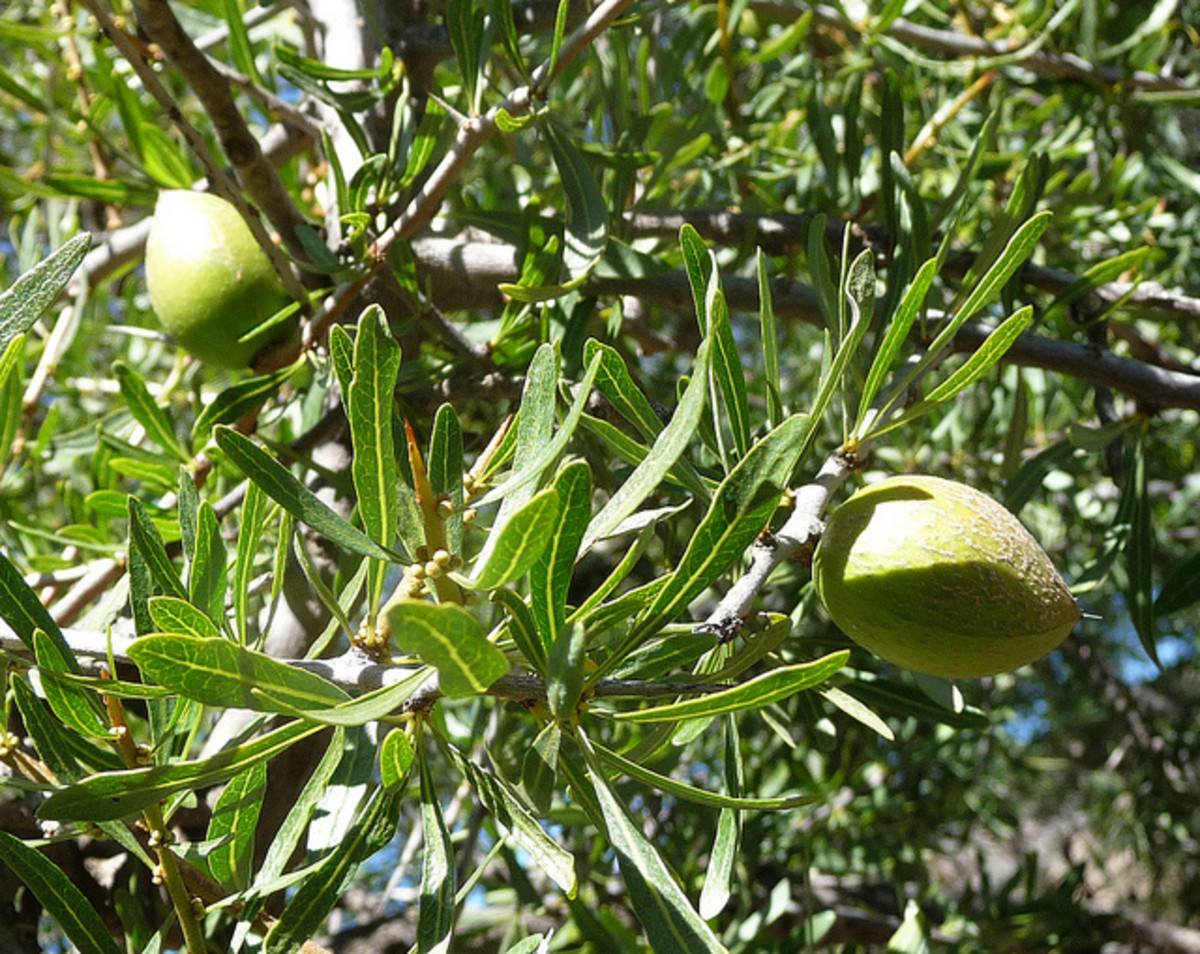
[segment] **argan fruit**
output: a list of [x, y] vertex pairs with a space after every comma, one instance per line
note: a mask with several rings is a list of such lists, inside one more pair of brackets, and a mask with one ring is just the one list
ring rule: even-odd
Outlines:
[[215, 194], [175, 190], [160, 193], [146, 246], [145, 260], [147, 284], [151, 301], [161, 323], [180, 346], [202, 361], [220, 368], [248, 367], [259, 351], [290, 336], [297, 322], [279, 323], [239, 341], [289, 303], [270, 261], [233, 205]]
[[814, 555], [812, 579], [832, 620], [855, 642], [886, 660], [920, 673], [943, 677], [979, 678], [1017, 669], [1046, 655], [1068, 636], [1082, 616], [1077, 605], [1046, 553], [1011, 513], [992, 498], [964, 484], [929, 476], [896, 476], [861, 489], [833, 512]]

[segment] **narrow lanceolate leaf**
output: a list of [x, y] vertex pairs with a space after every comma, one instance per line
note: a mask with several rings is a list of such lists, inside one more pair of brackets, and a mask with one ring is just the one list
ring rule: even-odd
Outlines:
[[1031, 322], [1033, 317], [1033, 306], [1027, 306], [1012, 315], [988, 335], [986, 339], [964, 364], [959, 367], [924, 398], [890, 420], [884, 421], [870, 432], [872, 437], [876, 437], [923, 415], [938, 405], [946, 402], [981, 377], [997, 363]]
[[695, 910], [669, 867], [613, 792], [601, 767], [585, 738], [581, 738], [581, 746], [587, 759], [589, 774], [605, 827], [627, 887], [633, 908], [656, 954], [723, 954], [726, 950], [712, 930]]
[[204, 612], [215, 622], [224, 618], [224, 600], [227, 582], [227, 555], [217, 519], [211, 505], [206, 501], [202, 501], [198, 509], [197, 516], [195, 546], [189, 570], [189, 599], [192, 604]]
[[[552, 345], [545, 343], [538, 348], [529, 366], [515, 425], [505, 436], [504, 443], [513, 446], [512, 475], [521, 477], [520, 483], [513, 482], [511, 477], [503, 483], [504, 494], [490, 533], [476, 559], [476, 565], [481, 566], [487, 561], [504, 524], [536, 491], [536, 481], [551, 461], [548, 457], [541, 463], [541, 455], [552, 439], [558, 376], [557, 356]], [[496, 488], [482, 499], [497, 499]]]
[[[579, 384], [573, 402], [553, 438], [533, 448], [528, 455], [521, 454], [519, 442], [512, 475], [478, 501], [475, 505], [482, 506], [523, 489], [532, 487], [552, 463], [560, 456], [581, 418], [599, 369], [600, 359], [594, 356]], [[553, 415], [553, 403], [549, 410]], [[522, 428], [519, 419], [518, 428]]]
[[[735, 863], [740, 853], [742, 829], [742, 816], [740, 812], [724, 806], [720, 811], [712, 849], [699, 902], [699, 913], [707, 920], [717, 916], [725, 907], [732, 893]], [[726, 786], [731, 797], [740, 797], [745, 783], [739, 735], [734, 717], [728, 714], [724, 717], [725, 741], [725, 772]]]
[[810, 430], [809, 418], [795, 414], [757, 443], [721, 484], [708, 511], [693, 535], [677, 568], [653, 602], [637, 631], [646, 636], [684, 608], [722, 573], [749, 545], [760, 532], [779, 505], [788, 479]]
[[520, 577], [539, 560], [550, 542], [559, 519], [560, 501], [558, 490], [552, 486], [536, 494], [509, 518], [495, 535], [496, 539], [484, 564], [477, 567], [471, 581], [471, 587], [481, 590], [494, 589]]
[[508, 632], [514, 643], [532, 669], [539, 674], [545, 676], [547, 668], [546, 648], [531, 610], [521, 598], [510, 589], [502, 588], [493, 589], [488, 596], [490, 600], [503, 606], [507, 614]]
[[548, 814], [552, 806], [559, 751], [561, 739], [561, 728], [558, 722], [552, 721], [541, 730], [523, 759], [522, 768], [522, 785], [527, 796], [536, 809], [544, 815]]
[[641, 782], [657, 790], [695, 803], [723, 809], [776, 811], [793, 809], [822, 800], [823, 796], [819, 794], [802, 794], [764, 798], [750, 797], [713, 792], [695, 787], [656, 772], [615, 752], [593, 743], [596, 753], [614, 769], [634, 780]]
[[874, 731], [888, 741], [894, 741], [894, 734], [886, 722], [865, 704], [848, 693], [835, 687], [829, 687], [820, 691], [821, 696], [842, 711]]
[[121, 948], [116, 944], [104, 922], [91, 904], [72, 880], [39, 851], [7, 832], [0, 832], [0, 860], [33, 895], [54, 920], [65, 936], [81, 954], [121, 954]]
[[241, 890], [248, 886], [254, 847], [254, 835], [266, 788], [266, 762], [259, 762], [232, 778], [221, 792], [216, 801], [206, 836], [208, 841], [227, 840], [212, 850], [207, 857], [210, 870], [214, 877], [226, 885]]
[[430, 667], [422, 666], [415, 669], [397, 668], [399, 676], [385, 685], [346, 702], [322, 708], [309, 707], [300, 709], [257, 689], [254, 694], [263, 698], [263, 707], [273, 711], [280, 711], [304, 720], [324, 725], [344, 727], [362, 726], [369, 722], [376, 721], [396, 711], [433, 675]]
[[142, 376], [122, 361], [113, 362], [112, 369], [117, 378], [121, 392], [133, 417], [144, 429], [148, 437], [161, 448], [185, 463], [191, 459], [180, 444], [165, 410], [157, 405], [149, 391]]
[[367, 535], [384, 547], [391, 547], [396, 535], [399, 473], [396, 462], [392, 427], [395, 386], [401, 358], [400, 348], [391, 333], [382, 309], [376, 304], [367, 308], [360, 317], [354, 348], [354, 371], [346, 398], [354, 455], [352, 470], [360, 515]]
[[[664, 428], [664, 424], [640, 388], [634, 381], [620, 353], [610, 346], [589, 338], [584, 347], [584, 357], [589, 366], [595, 356], [599, 354], [601, 363], [596, 379], [596, 387], [619, 414], [633, 425], [646, 443], [654, 442]], [[698, 499], [707, 502], [712, 492], [687, 460], [678, 460], [670, 474], [689, 489]], [[641, 463], [640, 456], [634, 463]]]
[[[714, 374], [717, 379], [738, 458], [747, 453], [751, 441], [749, 408], [745, 377], [740, 355], [729, 318], [729, 310], [722, 290], [718, 287], [713, 292], [710, 299], [710, 325], [715, 344], [714, 359]], [[717, 273], [714, 267], [714, 280]]]
[[323, 678], [222, 638], [201, 638], [170, 634], [155, 634], [136, 640], [127, 651], [146, 679], [172, 689], [181, 695], [209, 705], [228, 707], [234, 706], [263, 711], [283, 711], [270, 704], [269, 697], [300, 709], [327, 707], [350, 699], [346, 693]]
[[1144, 430], [1126, 447], [1126, 490], [1130, 499], [1130, 533], [1125, 548], [1125, 560], [1128, 581], [1126, 595], [1131, 617], [1143, 647], [1152, 661], [1161, 669], [1156, 649], [1153, 604], [1153, 555], [1154, 545], [1152, 511], [1148, 494], [1146, 471]]
[[462, 510], [464, 502], [463, 474], [464, 470], [462, 437], [459, 420], [452, 406], [444, 403], [439, 407], [434, 419], [427, 465], [429, 480], [435, 493], [448, 497], [455, 510], [444, 522], [447, 543], [452, 554], [461, 554], [463, 529]]
[[591, 516], [591, 469], [585, 461], [574, 461], [563, 468], [556, 477], [553, 487], [557, 491], [560, 504], [556, 520], [550, 529], [550, 538], [542, 555], [530, 569], [531, 606], [546, 646], [552, 644], [566, 617], [567, 593], [579, 547]]
[[91, 235], [81, 234], [71, 239], [60, 248], [20, 277], [7, 289], [0, 293], [0, 350], [6, 349], [10, 341], [27, 331], [42, 314], [58, 297], [85, 256], [91, 245]]
[[263, 947], [264, 954], [292, 954], [317, 933], [362, 862], [387, 845], [394, 833], [400, 806], [400, 796], [378, 787], [350, 829], [334, 849], [301, 884], [268, 934]]
[[681, 455], [693, 436], [704, 409], [711, 358], [711, 341], [706, 338], [699, 348], [690, 380], [670, 422], [657, 436], [649, 454], [610, 498], [589, 524], [580, 548], [581, 555], [598, 540], [607, 536], [639, 507], [644, 500], [654, 491]]
[[547, 834], [524, 805], [516, 792], [504, 778], [487, 771], [468, 759], [454, 747], [447, 747], [446, 751], [458, 770], [464, 775], [483, 805], [496, 821], [506, 829], [513, 844], [529, 853], [533, 866], [541, 870], [570, 897], [574, 897], [577, 885], [573, 855]]
[[14, 441], [20, 427], [23, 415], [23, 387], [22, 383], [25, 335], [17, 335], [4, 349], [0, 349], [0, 467], [6, 466], [12, 455]]
[[584, 667], [586, 660], [586, 631], [581, 623], [576, 622], [560, 630], [550, 650], [548, 665], [547, 699], [551, 713], [557, 719], [565, 721], [571, 719], [581, 699], [584, 685]]
[[40, 629], [52, 640], [62, 657], [68, 660], [69, 670], [74, 673], [82, 672], [74, 656], [57, 625], [37, 596], [25, 582], [18, 569], [0, 551], [0, 619], [7, 623], [29, 649], [34, 651], [34, 633]]
[[299, 520], [345, 549], [361, 555], [386, 561], [407, 562], [403, 556], [381, 546], [320, 501], [316, 496], [266, 451], [245, 436], [225, 426], [218, 426], [214, 432], [217, 444], [230, 460], [255, 484]]
[[830, 654], [812, 662], [779, 667], [732, 688], [683, 701], [645, 709], [614, 713], [612, 718], [636, 722], [655, 722], [713, 716], [728, 712], [758, 709], [802, 691], [816, 687], [828, 679], [845, 665], [850, 653], [844, 650]]
[[864, 384], [856, 419], [861, 424], [892, 367], [926, 298], [937, 271], [937, 259], [930, 259], [921, 266], [905, 293], [887, 329], [885, 336], [876, 353]]
[[563, 258], [569, 282], [587, 275], [599, 260], [604, 250], [607, 238], [608, 212], [607, 204], [580, 151], [554, 128], [551, 122], [544, 126], [552, 157], [559, 173], [567, 203]]
[[767, 269], [767, 258], [760, 247], [757, 251], [757, 274], [760, 305], [760, 335], [763, 349], [764, 367], [764, 378], [769, 426], [775, 428], [784, 418], [781, 394], [778, 333]]
[[300, 740], [320, 730], [321, 726], [292, 722], [245, 744], [231, 748], [203, 760], [152, 766], [98, 774], [56, 791], [38, 809], [38, 818], [83, 822], [117, 820], [164, 800], [177, 792], [202, 788], [221, 783], [260, 761], [269, 760]]
[[178, 573], [166, 551], [164, 543], [148, 512], [140, 500], [131, 495], [128, 499], [129, 529], [130, 546], [139, 553], [155, 583], [164, 594], [186, 601], [188, 594], [181, 581]]
[[415, 600], [402, 600], [391, 603], [387, 610], [387, 619], [395, 642], [402, 651], [416, 654], [424, 662], [438, 669], [440, 690], [449, 697], [456, 698], [482, 693], [508, 670], [508, 663], [502, 652], [488, 641], [480, 625], [469, 612], [456, 604], [436, 604]]
[[1001, 254], [968, 295], [956, 312], [954, 322], [960, 325], [986, 306], [999, 292], [1008, 280], [1033, 251], [1049, 224], [1052, 213], [1047, 210], [1033, 216], [1016, 231]]
[[274, 506], [256, 484], [250, 484], [247, 489], [240, 514], [240, 523], [235, 558], [232, 599], [238, 640], [244, 645], [248, 642], [249, 590], [260, 540], [269, 514]]
[[424, 845], [417, 925], [417, 950], [422, 953], [447, 950], [454, 921], [456, 884], [452, 842], [438, 799], [438, 793], [422, 748], [419, 760], [421, 814]]
[[283, 384], [305, 366], [302, 360], [268, 375], [257, 376], [241, 381], [222, 390], [213, 401], [205, 406], [198, 416], [192, 428], [192, 439], [196, 447], [203, 446], [208, 440], [212, 430], [218, 424], [233, 424], [247, 414], [258, 409], [279, 390]]
[[1187, 608], [1200, 600], [1200, 552], [1195, 552], [1176, 563], [1166, 575], [1153, 605], [1154, 613], [1159, 616], [1169, 615]]
[[[42, 688], [47, 702], [55, 714], [67, 728], [85, 737], [109, 739], [113, 736], [106, 719], [101, 716], [102, 708], [96, 695], [88, 690], [64, 680], [42, 679]], [[51, 638], [40, 629], [34, 633], [34, 646], [39, 671], [43, 673], [74, 674], [74, 657], [65, 657]]]

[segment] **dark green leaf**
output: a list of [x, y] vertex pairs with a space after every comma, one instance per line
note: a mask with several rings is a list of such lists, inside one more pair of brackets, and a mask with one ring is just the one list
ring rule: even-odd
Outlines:
[[221, 424], [214, 431], [217, 445], [248, 478], [295, 517], [346, 549], [365, 556], [390, 562], [408, 562], [402, 556], [380, 546], [323, 503], [282, 465], [247, 437]]
[[114, 941], [105, 923], [73, 881], [39, 851], [7, 832], [0, 832], [0, 859], [26, 888], [28, 888], [55, 921], [64, 934], [81, 954], [122, 954], [121, 949]]
[[437, 790], [422, 748], [418, 756], [419, 767], [421, 812], [424, 846], [417, 923], [417, 950], [423, 954], [437, 950], [446, 950], [454, 924], [456, 881], [451, 838], [442, 813]]

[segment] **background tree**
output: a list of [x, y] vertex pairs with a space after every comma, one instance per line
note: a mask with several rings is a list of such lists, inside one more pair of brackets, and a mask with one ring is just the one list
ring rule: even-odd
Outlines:
[[[1196, 470], [1200, 68], [1194, 3], [1143, 3], [600, 3], [246, 3], [241, 0], [10, 0], [0, 12], [0, 249], [0, 619], [7, 731], [0, 746], [0, 948], [115, 950], [484, 950], [1200, 950], [1195, 624], [1200, 590]], [[1035, 532], [1090, 615], [1057, 652], [1016, 674], [953, 684], [900, 671], [856, 648], [826, 619], [803, 558], [819, 516], [855, 483], [906, 471], [943, 474], [992, 493]], [[157, 194], [203, 187], [238, 203], [300, 315], [300, 332], [238, 371], [192, 360], [161, 332], [148, 300], [141, 258]]]

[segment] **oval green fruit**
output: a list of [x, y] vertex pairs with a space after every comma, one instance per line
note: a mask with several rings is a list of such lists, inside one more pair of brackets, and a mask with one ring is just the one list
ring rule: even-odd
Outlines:
[[182, 347], [204, 362], [220, 367], [233, 368], [249, 366], [258, 351], [291, 335], [296, 321], [275, 325], [240, 341], [288, 303], [273, 267], [235, 207], [213, 194], [177, 190], [160, 193], [147, 242], [145, 259], [147, 283], [151, 301], [162, 325]]
[[1014, 670], [1049, 653], [1069, 635], [1081, 617], [1078, 606], [1045, 552], [1009, 511], [987, 495], [963, 484], [929, 476], [897, 476], [859, 490], [833, 512], [814, 555], [812, 579], [833, 621], [855, 642], [890, 662], [933, 676], [973, 678]]

